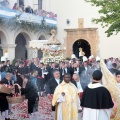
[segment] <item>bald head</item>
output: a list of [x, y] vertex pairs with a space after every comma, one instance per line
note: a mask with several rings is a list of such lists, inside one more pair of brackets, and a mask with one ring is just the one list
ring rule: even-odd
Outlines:
[[80, 79], [80, 78], [78, 74], [73, 74], [73, 81], [74, 79], [77, 83]]

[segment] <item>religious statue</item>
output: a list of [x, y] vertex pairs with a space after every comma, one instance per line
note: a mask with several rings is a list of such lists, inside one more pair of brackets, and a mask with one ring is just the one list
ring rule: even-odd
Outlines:
[[48, 40], [47, 45], [61, 45], [60, 41], [56, 38], [55, 33], [56, 35], [56, 31], [55, 30], [51, 30], [51, 34], [52, 34], [50, 38]]
[[86, 55], [85, 54], [82, 49], [83, 48], [79, 48], [79, 57]]

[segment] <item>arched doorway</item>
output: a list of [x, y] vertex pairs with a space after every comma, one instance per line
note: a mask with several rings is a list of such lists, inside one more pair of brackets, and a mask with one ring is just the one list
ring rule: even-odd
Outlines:
[[43, 35], [42, 34], [39, 38], [39, 40], [46, 40], [45, 36]]
[[79, 59], [79, 48], [83, 48], [82, 49], [85, 54], [85, 56], [89, 57], [91, 54], [91, 49], [90, 45], [86, 40], [80, 39], [81, 40], [77, 40], [73, 45], [73, 51], [77, 58], [78, 57]]
[[15, 42], [16, 46], [15, 51], [15, 58], [19, 59], [22, 58], [25, 60], [25, 58], [26, 60], [28, 56], [27, 53], [26, 43], [27, 45], [26, 40], [23, 34], [21, 33], [17, 35]]
[[[43, 53], [42, 50], [38, 50], [38, 58], [42, 58], [43, 57]], [[45, 36], [43, 35], [42, 34], [39, 38], [39, 40], [46, 40]]]

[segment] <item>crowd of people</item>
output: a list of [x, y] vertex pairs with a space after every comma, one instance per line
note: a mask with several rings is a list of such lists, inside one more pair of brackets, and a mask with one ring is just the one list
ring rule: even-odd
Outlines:
[[[21, 89], [22, 94], [25, 94], [25, 98], [28, 99], [28, 112], [30, 116], [30, 120], [34, 120], [32, 119], [38, 120], [38, 116], [37, 114], [38, 110], [38, 106], [39, 96], [43, 97], [46, 96], [53, 101], [50, 103], [52, 104], [52, 108], [51, 106], [52, 111], [56, 111], [57, 115], [55, 120], [78, 120], [78, 110], [79, 112], [83, 111], [83, 120], [96, 120], [94, 114], [96, 111], [89, 112], [92, 110], [90, 109], [96, 109], [98, 113], [102, 113], [97, 116], [101, 116], [101, 120], [102, 120], [103, 116], [107, 118], [104, 120], [108, 120], [110, 119], [110, 115], [106, 116], [103, 111], [98, 111], [100, 109], [104, 109], [109, 113], [108, 108], [110, 111], [113, 106], [113, 104], [111, 96], [108, 90], [101, 85], [102, 75], [100, 65], [100, 59], [97, 59], [93, 56], [88, 59], [87, 57], [83, 56], [83, 58], [81, 62], [79, 59], [75, 58], [69, 60], [61, 61], [58, 63], [53, 62], [46, 64], [45, 64], [38, 58], [34, 58], [31, 60], [27, 60], [23, 61], [22, 59], [17, 61], [14, 66], [11, 65], [9, 60], [1, 62], [0, 67], [1, 72], [0, 77], [0, 84], [8, 84], [12, 85], [16, 83], [19, 87], [15, 87], [15, 92], [19, 93], [19, 89]], [[119, 78], [120, 74], [119, 67], [120, 63], [118, 58], [116, 59], [112, 58], [110, 58], [104, 61], [107, 67], [111, 72], [115, 76], [119, 86], [120, 81]], [[8, 113], [12, 111], [10, 111], [10, 106], [6, 98], [9, 95], [2, 93], [0, 93], [0, 109], [3, 120], [10, 120], [9, 117]], [[91, 118], [86, 117], [88, 113]], [[107, 103], [103, 103], [103, 101], [107, 101]], [[96, 93], [97, 94], [99, 95], [95, 97]], [[81, 98], [81, 93], [83, 93]], [[85, 109], [81, 108], [83, 107], [87, 109]], [[79, 97], [78, 93], [80, 93]]]
[[[20, 4], [19, 7], [17, 3], [15, 3], [12, 9], [15, 10], [17, 10], [21, 12], [24, 12], [36, 15], [41, 16], [48, 18], [55, 19], [56, 21], [57, 17], [57, 14], [54, 13], [50, 11], [49, 12], [45, 10], [41, 9], [36, 9], [30, 8], [32, 7], [28, 5], [26, 8], [23, 4]], [[7, 7], [5, 8], [10, 8], [9, 1], [8, 0], [4, 0], [0, 2], [0, 6]]]
[[16, 2], [13, 7], [14, 10], [19, 10], [20, 12], [24, 12], [36, 15], [46, 17], [46, 18], [57, 19], [57, 14], [52, 13], [54, 12], [49, 12], [41, 9], [41, 10], [36, 9], [34, 10], [30, 7], [32, 6], [27, 6], [25, 9], [23, 5], [19, 5], [19, 7]]

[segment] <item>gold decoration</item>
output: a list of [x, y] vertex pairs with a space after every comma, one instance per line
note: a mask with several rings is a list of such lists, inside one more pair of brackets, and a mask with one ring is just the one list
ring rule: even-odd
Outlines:
[[49, 38], [47, 43], [46, 44], [48, 47], [49, 45], [49, 48], [44, 50], [43, 53], [43, 57], [44, 63], [51, 62], [58, 62], [63, 60], [64, 58], [64, 54], [65, 50], [61, 44], [61, 42], [57, 39], [55, 35], [56, 33], [56, 31], [54, 30], [52, 30], [51, 33], [52, 34], [50, 38]]
[[52, 34], [50, 38], [48, 40], [47, 45], [61, 45], [60, 41], [55, 37], [55, 35], [56, 31], [54, 30], [52, 30], [51, 33]]
[[103, 77], [102, 80], [103, 84], [109, 91], [110, 92], [114, 102], [115, 102], [116, 105], [114, 106], [111, 116], [111, 120], [120, 120], [120, 90], [117, 85], [117, 82], [115, 78], [112, 74], [107, 68], [103, 60], [101, 60], [101, 64], [100, 62], [102, 73], [103, 73]]

